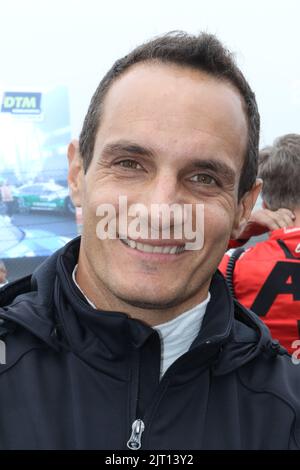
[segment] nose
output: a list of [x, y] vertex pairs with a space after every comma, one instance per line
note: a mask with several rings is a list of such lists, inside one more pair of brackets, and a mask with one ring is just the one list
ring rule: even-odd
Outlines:
[[157, 176], [149, 189], [147, 197], [149, 204], [166, 204], [170, 205], [178, 202], [178, 188], [176, 175], [171, 173], [170, 171], [166, 171]]
[[169, 231], [172, 227], [182, 225], [183, 221], [182, 218], [184, 217], [182, 209], [183, 204], [181, 199], [180, 190], [175, 172], [169, 171], [162, 171], [153, 181], [146, 194], [144, 194], [145, 200], [149, 214], [151, 214], [151, 224], [152, 230], [159, 232]]

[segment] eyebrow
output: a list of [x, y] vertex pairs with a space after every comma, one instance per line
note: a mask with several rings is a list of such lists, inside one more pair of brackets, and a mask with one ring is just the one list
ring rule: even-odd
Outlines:
[[125, 140], [121, 140], [116, 142], [105, 145], [102, 151], [102, 156], [109, 156], [117, 154], [122, 154], [127, 153], [133, 155], [146, 156], [154, 158], [154, 152], [146, 147], [143, 147], [133, 142]]
[[214, 158], [210, 159], [195, 159], [188, 163], [191, 168], [203, 170], [207, 170], [211, 171], [223, 179], [230, 183], [235, 181], [236, 172], [228, 165], [222, 161], [217, 159]]
[[[211, 171], [226, 181], [230, 183], [235, 181], [235, 177], [236, 173], [231, 167], [222, 161], [216, 158], [212, 158], [200, 159], [195, 158], [187, 163], [189, 168], [194, 169], [207, 170]], [[123, 154], [143, 156], [155, 158], [155, 153], [150, 149], [133, 142], [126, 140], [120, 140], [116, 142], [106, 144], [101, 152], [102, 156], [107, 156], [107, 157], [118, 154]]]

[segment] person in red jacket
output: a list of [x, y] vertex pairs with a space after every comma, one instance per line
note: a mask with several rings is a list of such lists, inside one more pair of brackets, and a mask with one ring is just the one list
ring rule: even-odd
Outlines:
[[[263, 202], [263, 217], [281, 208], [287, 208], [294, 213], [294, 220], [286, 227], [285, 220], [281, 220], [280, 225], [269, 232], [269, 238], [245, 250], [230, 250], [224, 257], [219, 267], [221, 271], [225, 274], [238, 301], [261, 317], [270, 330], [273, 337], [279, 340], [282, 345], [291, 353], [295, 352], [300, 334], [300, 135], [294, 134], [288, 134], [276, 140], [273, 146], [260, 154], [259, 167], [259, 175], [263, 180], [262, 198]], [[243, 238], [247, 238], [247, 234], [243, 234]]]

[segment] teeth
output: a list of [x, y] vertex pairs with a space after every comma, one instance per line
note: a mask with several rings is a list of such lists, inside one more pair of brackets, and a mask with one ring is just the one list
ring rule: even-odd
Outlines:
[[137, 243], [135, 241], [131, 240], [126, 240], [126, 241], [129, 245], [131, 248], [136, 248]]
[[183, 252], [185, 249], [184, 245], [180, 247], [172, 246], [155, 246], [138, 242], [132, 241], [134, 240], [125, 239], [121, 239], [122, 242], [134, 249], [136, 249], [143, 252], [150, 253], [174, 254], [178, 254]]
[[138, 249], [138, 250], [150, 253], [153, 253], [153, 246], [152, 246], [145, 244], [138, 243], [138, 245], [141, 245], [137, 247]]

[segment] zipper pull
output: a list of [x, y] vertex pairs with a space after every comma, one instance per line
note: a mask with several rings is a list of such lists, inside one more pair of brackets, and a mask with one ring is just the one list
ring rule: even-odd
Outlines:
[[141, 448], [141, 438], [142, 434], [144, 431], [145, 427], [144, 422], [140, 419], [138, 419], [133, 422], [132, 427], [132, 432], [130, 438], [127, 443], [127, 447], [132, 450], [137, 450]]

